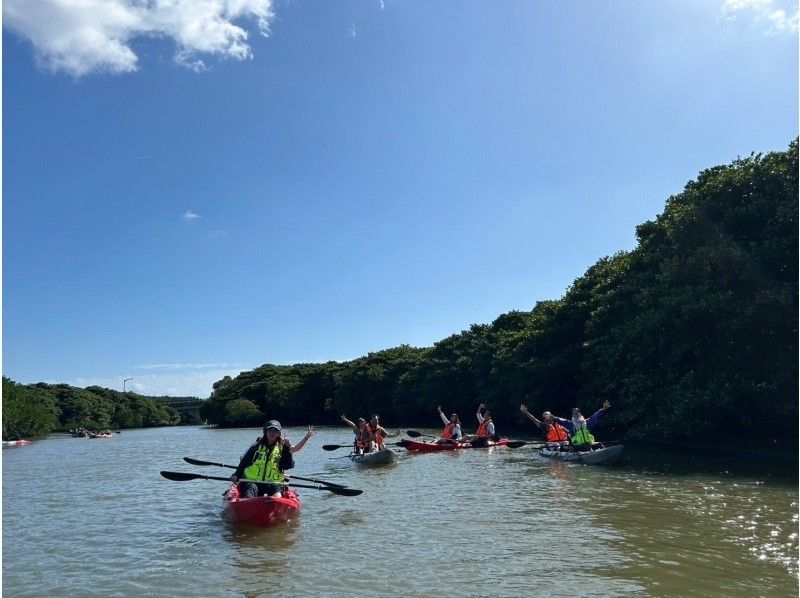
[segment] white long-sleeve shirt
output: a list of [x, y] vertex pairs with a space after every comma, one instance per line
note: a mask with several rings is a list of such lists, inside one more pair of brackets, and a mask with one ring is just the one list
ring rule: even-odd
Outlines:
[[[461, 426], [459, 424], [455, 424], [453, 428], [453, 439], [458, 440], [462, 438]], [[446, 426], [450, 423], [449, 419], [445, 416], [443, 412], [439, 412], [441, 419]]]

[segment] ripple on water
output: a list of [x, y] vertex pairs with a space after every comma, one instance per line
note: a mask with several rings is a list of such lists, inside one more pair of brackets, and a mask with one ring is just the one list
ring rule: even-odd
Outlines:
[[[325, 443], [347, 444], [352, 436], [340, 430], [321, 430], [297, 459], [297, 475], [323, 478], [365, 490], [353, 499], [313, 490], [302, 491], [304, 509], [300, 517], [285, 526], [264, 530], [226, 523], [221, 517], [224, 482], [169, 482], [158, 475], [159, 470], [198, 471], [182, 461], [183, 456], [234, 463], [258, 431], [183, 428], [126, 432], [103, 444], [56, 436], [3, 458], [3, 582], [8, 595], [78, 594], [183, 596], [228, 594], [254, 596], [273, 594], [277, 582], [283, 595], [372, 596], [376, 579], [385, 595], [435, 595], [451, 592], [454, 578], [469, 595], [506, 596], [531, 595], [574, 596], [576, 586], [601, 595], [695, 595], [793, 594], [797, 583], [797, 490], [761, 479], [670, 471], [669, 467], [634, 467], [594, 468], [539, 459], [532, 450], [498, 449], [427, 455], [402, 455], [394, 468], [363, 470], [318, 448]], [[58, 482], [47, 485], [53, 463], [62, 464]], [[296, 441], [305, 431], [288, 428], [289, 437]]]

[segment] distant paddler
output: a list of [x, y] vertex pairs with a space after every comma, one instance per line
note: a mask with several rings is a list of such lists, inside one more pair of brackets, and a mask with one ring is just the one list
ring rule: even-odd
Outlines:
[[550, 411], [544, 411], [542, 415], [542, 420], [539, 420], [532, 415], [525, 404], [521, 404], [519, 410], [543, 432], [548, 443], [569, 443], [570, 438], [569, 433], [566, 427], [556, 421]]
[[352, 428], [355, 435], [353, 447], [354, 454], [362, 454], [371, 452], [372, 432], [370, 427], [365, 418], [359, 417], [356, 422], [352, 422], [344, 414], [340, 416], [342, 422]]
[[400, 435], [402, 431], [390, 432], [388, 431], [380, 425], [379, 417], [376, 413], [370, 418], [369, 427], [372, 436], [371, 439], [374, 445], [372, 448], [375, 450], [381, 450], [385, 449], [384, 439], [387, 437], [395, 437]]
[[452, 444], [462, 439], [461, 423], [459, 417], [454, 411], [449, 419], [446, 417], [440, 405], [437, 409], [440, 417], [445, 426], [441, 434], [440, 438], [436, 440], [436, 444]]
[[570, 435], [570, 443], [578, 450], [590, 450], [596, 441], [590, 430], [596, 426], [600, 419], [611, 406], [610, 402], [606, 400], [600, 409], [587, 419], [581, 413], [580, 408], [576, 407], [572, 408], [572, 419], [567, 419], [553, 416], [553, 419], [564, 426], [568, 431]]
[[464, 440], [468, 441], [475, 446], [486, 446], [489, 440], [499, 440], [499, 436], [496, 433], [495, 426], [490, 411], [486, 409], [485, 404], [481, 403], [478, 408], [476, 415], [479, 425], [475, 434], [465, 436]]

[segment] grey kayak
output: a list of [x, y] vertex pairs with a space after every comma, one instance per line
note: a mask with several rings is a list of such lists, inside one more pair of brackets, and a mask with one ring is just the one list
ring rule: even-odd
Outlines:
[[395, 452], [388, 448], [383, 449], [375, 452], [358, 455], [359, 454], [351, 454], [350, 457], [355, 463], [366, 466], [375, 466], [392, 464], [396, 462], [397, 456]]
[[581, 463], [589, 465], [594, 464], [609, 464], [618, 461], [622, 456], [624, 449], [624, 445], [616, 445], [612, 446], [598, 448], [588, 451], [562, 450], [557, 449], [545, 448], [540, 449], [540, 454], [545, 457], [564, 461]]

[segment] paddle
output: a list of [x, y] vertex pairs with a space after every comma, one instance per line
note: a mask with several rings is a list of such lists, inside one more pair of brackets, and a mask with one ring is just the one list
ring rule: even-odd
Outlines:
[[[236, 469], [236, 466], [213, 462], [202, 461], [184, 456], [184, 459], [187, 463], [199, 466], [215, 466]], [[295, 479], [317, 483], [334, 487], [346, 488], [347, 486], [316, 479], [303, 477], [291, 474], [289, 474], [289, 478]]]
[[420, 432], [413, 430], [407, 430], [406, 432], [409, 437], [414, 438], [422, 437], [424, 434]]
[[[322, 446], [323, 450], [327, 451], [331, 451], [336, 450], [342, 448], [351, 448], [354, 446], [351, 444], [345, 445], [331, 444], [327, 444]], [[397, 442], [391, 443], [384, 443], [387, 445], [406, 447], [410, 441], [404, 439]]]
[[538, 441], [510, 441], [505, 445], [510, 448], [519, 448], [523, 446], [528, 445], [534, 446], [537, 448], [542, 448], [547, 446], [547, 443], [542, 442]]
[[[167, 479], [174, 481], [187, 481], [201, 479], [224, 481], [231, 482], [230, 478], [215, 476], [207, 476], [199, 474], [180, 472], [161, 471], [160, 474]], [[314, 485], [286, 483], [280, 484], [293, 487], [321, 490], [326, 490], [338, 495], [349, 496], [356, 496], [362, 494], [362, 490], [343, 487], [314, 486]], [[242, 480], [243, 482], [252, 483], [259, 485], [266, 485], [271, 483], [249, 480]]]

